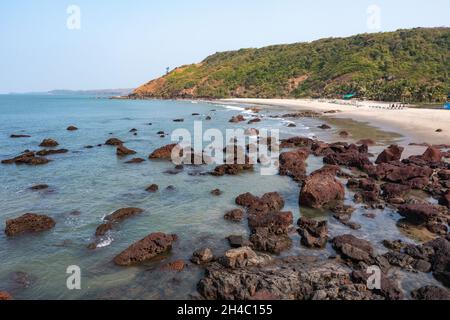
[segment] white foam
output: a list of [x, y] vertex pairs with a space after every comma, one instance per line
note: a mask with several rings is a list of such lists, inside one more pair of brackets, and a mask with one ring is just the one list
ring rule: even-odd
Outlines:
[[111, 245], [114, 239], [111, 237], [109, 236], [107, 237], [99, 243], [97, 244], [97, 248], [103, 248], [108, 246]]
[[236, 106], [231, 106], [227, 105], [223, 107], [227, 108], [226, 109], [238, 111], [246, 111], [245, 108], [240, 107]]

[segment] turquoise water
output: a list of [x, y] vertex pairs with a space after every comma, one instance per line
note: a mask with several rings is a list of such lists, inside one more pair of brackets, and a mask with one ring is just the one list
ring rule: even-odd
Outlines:
[[[208, 166], [187, 168], [177, 176], [163, 173], [174, 165], [164, 161], [147, 161], [141, 164], [124, 164], [129, 158], [121, 159], [116, 156], [114, 147], [96, 146], [115, 136], [124, 141], [126, 146], [138, 152], [135, 156], [145, 158], [156, 148], [171, 143], [170, 136], [162, 138], [156, 133], [161, 130], [169, 133], [180, 127], [192, 130], [195, 121], [211, 115], [212, 121], [203, 121], [204, 129], [211, 128], [226, 129], [231, 116], [244, 112], [242, 108], [184, 101], [137, 101], [98, 99], [94, 97], [18, 95], [0, 96], [0, 159], [12, 158], [27, 149], [39, 150], [38, 144], [45, 138], [56, 139], [70, 153], [49, 156], [53, 161], [43, 166], [0, 165], [0, 222], [3, 228], [5, 220], [30, 212], [49, 215], [56, 220], [56, 227], [48, 232], [9, 239], [0, 232], [0, 290], [7, 290], [17, 299], [184, 299], [196, 296], [196, 284], [204, 272], [201, 268], [191, 265], [179, 273], [161, 270], [161, 266], [178, 259], [188, 260], [194, 250], [207, 245], [219, 255], [229, 248], [225, 237], [232, 234], [248, 234], [245, 221], [240, 224], [226, 222], [222, 216], [227, 210], [235, 208], [234, 200], [237, 195], [248, 191], [260, 195], [266, 192], [279, 191], [287, 201], [286, 210], [293, 211], [296, 218], [302, 214], [319, 215], [330, 220], [330, 235], [349, 233], [371, 240], [381, 249], [380, 240], [388, 238], [404, 238], [395, 226], [396, 214], [384, 213], [369, 221], [361, 216], [362, 210], [355, 214], [355, 222], [365, 223], [361, 231], [352, 231], [336, 222], [325, 212], [301, 212], [298, 203], [299, 186], [288, 178], [276, 176], [261, 176], [257, 171], [233, 177], [216, 177], [198, 174], [213, 169]], [[124, 249], [152, 232], [175, 233], [180, 237], [169, 256], [137, 266], [125, 268], [115, 266], [111, 260]], [[95, 230], [104, 216], [120, 208], [131, 206], [145, 209], [143, 214], [124, 222], [104, 239], [102, 248], [91, 250], [86, 248], [94, 239]], [[316, 119], [296, 119], [297, 128], [287, 128], [283, 119], [268, 119], [254, 125], [240, 124], [231, 127], [280, 128], [282, 137], [298, 135], [317, 136], [325, 141], [334, 133], [325, 133], [315, 128], [323, 122]], [[68, 290], [66, 286], [66, 268], [71, 265], [78, 265], [82, 272], [82, 290]], [[327, 250], [318, 252], [300, 247], [298, 235], [293, 233], [294, 247], [288, 254], [328, 254]], [[416, 275], [404, 277], [405, 288], [414, 287], [418, 283], [434, 283], [430, 277]], [[25, 287], [16, 281], [18, 272], [26, 273], [30, 281]], [[309, 163], [309, 172], [322, 166], [321, 159], [312, 157]], [[30, 186], [46, 183], [51, 188], [41, 191], [29, 191]], [[160, 186], [158, 193], [150, 194], [144, 190], [153, 182]], [[33, 137], [24, 139], [9, 139], [10, 134], [28, 134]], [[224, 193], [219, 197], [210, 196], [210, 191], [219, 187]], [[73, 124], [80, 129], [72, 133], [65, 129]], [[137, 137], [129, 132], [133, 127], [139, 130]], [[185, 118], [185, 123], [174, 123], [175, 118]], [[166, 190], [167, 186], [174, 186], [176, 190]]]

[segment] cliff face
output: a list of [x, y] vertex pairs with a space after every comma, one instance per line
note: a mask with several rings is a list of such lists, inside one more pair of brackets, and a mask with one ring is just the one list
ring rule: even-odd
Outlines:
[[344, 94], [355, 93], [367, 99], [412, 102], [440, 102], [445, 100], [450, 91], [450, 28], [420, 28], [384, 33], [358, 35], [346, 38], [332, 38], [319, 40], [314, 42], [272, 46], [259, 49], [244, 49], [236, 51], [217, 53], [207, 58], [200, 63], [179, 67], [163, 77], [151, 81], [135, 90], [129, 97], [134, 98], [204, 98], [251, 97], [264, 98], [287, 97], [297, 98], [306, 97], [340, 97]]

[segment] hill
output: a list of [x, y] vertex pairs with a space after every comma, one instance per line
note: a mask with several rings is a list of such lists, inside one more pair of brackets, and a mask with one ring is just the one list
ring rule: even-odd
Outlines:
[[136, 89], [129, 97], [133, 99], [152, 98], [289, 98], [320, 97], [336, 98], [349, 93], [355, 93], [362, 98], [385, 101], [423, 102], [428, 103], [445, 101], [450, 91], [449, 73], [450, 69], [450, 28], [420, 28], [373, 34], [363, 34], [345, 38], [327, 38], [308, 43], [301, 43], [271, 46], [258, 49], [243, 49], [235, 51], [217, 53], [196, 64], [182, 66], [162, 77], [151, 81]]

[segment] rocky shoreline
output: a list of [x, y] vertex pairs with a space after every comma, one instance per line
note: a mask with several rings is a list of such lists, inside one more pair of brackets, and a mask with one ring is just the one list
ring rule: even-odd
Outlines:
[[[450, 164], [447, 160], [450, 156], [450, 145], [426, 145], [427, 149], [423, 154], [403, 158], [404, 146], [391, 145], [376, 157], [368, 151], [373, 142], [368, 139], [355, 144], [346, 142], [329, 143], [305, 137], [294, 136], [280, 141], [258, 141], [258, 146], [263, 144], [272, 149], [281, 149], [279, 175], [288, 177], [298, 185], [299, 206], [331, 212], [334, 218], [352, 231], [362, 227], [351, 220], [356, 204], [368, 209], [393, 210], [403, 217], [396, 225], [414, 233], [419, 229], [426, 229], [434, 239], [420, 244], [407, 244], [397, 239], [385, 239], [383, 245], [390, 251], [379, 255], [372, 243], [346, 233], [330, 238], [327, 221], [302, 217], [296, 222], [292, 212], [284, 211], [285, 199], [276, 191], [260, 195], [245, 193], [234, 199], [237, 208], [224, 212], [224, 219], [236, 223], [247, 223], [250, 233], [249, 237], [229, 235], [230, 249], [220, 256], [214, 256], [214, 248], [193, 248], [192, 263], [205, 269], [205, 274], [197, 286], [200, 299], [252, 300], [284, 299], [291, 300], [391, 300], [408, 299], [399, 287], [393, 271], [399, 269], [409, 272], [430, 273], [443, 287], [429, 286], [418, 287], [409, 294], [413, 299], [450, 299], [450, 238], [448, 228], [450, 221]], [[183, 240], [176, 235], [159, 232], [155, 231], [110, 259], [118, 266], [127, 267], [165, 255], [171, 251], [173, 243]], [[51, 217], [28, 213], [17, 218], [6, 221], [5, 234], [11, 238], [26, 233], [44, 232], [55, 227], [55, 222]], [[2, 160], [2, 164], [44, 165], [52, 161], [45, 156], [67, 153], [67, 149], [54, 149], [60, 145], [54, 140], [45, 138], [39, 146], [45, 149], [36, 152], [28, 150], [11, 159]], [[118, 227], [121, 222], [144, 212], [139, 208], [124, 208], [106, 216], [94, 232], [96, 240], [88, 249], [95, 249], [101, 238], [110, 230]], [[279, 256], [293, 246], [293, 234], [299, 234], [302, 247], [314, 250], [321, 250], [330, 245], [335, 252], [326, 259], [309, 256]], [[233, 164], [220, 165], [205, 173], [217, 178], [253, 171], [256, 164], [246, 158], [245, 164], [237, 163], [236, 157]], [[176, 144], [169, 144], [155, 150], [148, 156], [148, 161], [169, 161]], [[110, 138], [104, 145], [116, 148], [117, 157], [123, 159], [136, 153], [117, 138]], [[367, 268], [377, 266], [382, 271], [381, 288], [370, 290], [367, 286], [368, 275]], [[307, 160], [311, 157], [323, 160], [323, 168], [307, 174]], [[277, 116], [284, 118], [321, 117], [322, 113], [308, 111]], [[165, 270], [182, 271], [189, 262], [173, 260], [166, 265]], [[199, 156], [204, 164], [208, 161], [203, 154], [193, 154], [184, 150], [184, 156], [191, 160]], [[348, 189], [355, 193], [352, 204], [344, 203]], [[231, 118], [230, 123], [237, 124], [247, 120], [241, 114]], [[188, 164], [177, 164], [172, 171], [173, 175], [181, 172]], [[246, 124], [264, 121], [263, 116], [256, 116]], [[156, 192], [160, 187], [153, 184], [146, 189], [151, 193]], [[147, 160], [140, 158], [134, 158], [126, 163], [140, 163]], [[238, 150], [236, 144], [230, 146], [247, 157], [247, 150]], [[211, 196], [221, 196], [221, 190], [215, 189]], [[12, 298], [9, 294], [0, 292], [0, 297]], [[423, 198], [416, 198], [415, 191], [423, 194]], [[76, 132], [77, 127], [71, 126], [67, 130]]]

